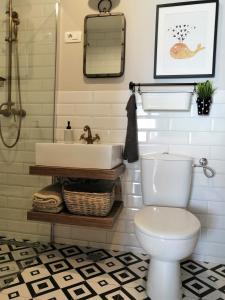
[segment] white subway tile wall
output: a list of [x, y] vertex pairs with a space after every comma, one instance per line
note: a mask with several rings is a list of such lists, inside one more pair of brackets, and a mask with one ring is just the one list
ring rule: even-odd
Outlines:
[[[49, 240], [49, 224], [44, 224], [26, 221], [26, 211], [31, 208], [32, 202], [32, 194], [42, 187], [51, 182], [50, 178], [34, 176], [29, 176], [29, 166], [35, 163], [35, 155], [34, 151], [36, 142], [49, 141], [53, 140], [54, 96], [55, 60], [55, 6], [56, 0], [18, 0], [13, 2], [14, 9], [19, 13], [20, 21], [18, 36], [19, 42], [18, 42], [20, 57], [21, 85], [23, 108], [26, 110], [27, 114], [22, 123], [21, 139], [15, 148], [11, 149], [6, 149], [0, 140], [0, 235], [5, 235], [12, 238], [30, 238], [33, 240]], [[0, 76], [7, 77], [7, 58], [8, 52], [5, 40], [7, 33], [6, 28], [7, 24], [6, 20], [7, 0], [0, 0]], [[4, 135], [6, 137], [10, 134], [16, 131], [15, 124], [13, 118], [8, 119], [0, 116]], [[6, 102], [7, 98], [7, 84], [4, 88], [0, 88], [0, 103]], [[16, 84], [14, 74], [13, 76], [13, 85], [12, 102], [19, 98], [16, 90]]]
[[[198, 116], [194, 98], [189, 112], [157, 112], [143, 111], [140, 97], [137, 95], [138, 132], [140, 153], [167, 151], [192, 156], [196, 164], [201, 157], [207, 157], [210, 166], [214, 168], [217, 175], [211, 179], [206, 178], [200, 168], [193, 169], [193, 183], [189, 209], [200, 219], [202, 226], [201, 235], [194, 254], [198, 259], [224, 262], [225, 256], [225, 149], [225, 129], [224, 125], [225, 115], [225, 91], [217, 91], [213, 101], [211, 113], [209, 116]], [[77, 142], [85, 124], [91, 125], [92, 131], [100, 134], [102, 142], [124, 143], [126, 132], [126, 104], [130, 95], [129, 91], [107, 91], [75, 92], [59, 91], [57, 97], [56, 141], [63, 142], [63, 131], [67, 120], [71, 120], [72, 126], [75, 130]], [[140, 179], [140, 164], [138, 163], [126, 164], [126, 171], [122, 178], [123, 192], [123, 198], [125, 207], [113, 229], [107, 230], [91, 228], [67, 227], [56, 231], [58, 241], [74, 242], [93, 246], [93, 242], [99, 244], [103, 247], [111, 249], [135, 249], [135, 251], [142, 251], [135, 235], [133, 219], [136, 211], [142, 207], [142, 199]]]

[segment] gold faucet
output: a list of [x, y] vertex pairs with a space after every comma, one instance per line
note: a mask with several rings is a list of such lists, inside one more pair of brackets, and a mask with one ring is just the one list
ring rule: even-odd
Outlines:
[[86, 127], [85, 125], [83, 129], [85, 133], [86, 131], [87, 132], [87, 136], [86, 137], [84, 132], [82, 135], [81, 133], [80, 140], [83, 140], [87, 142], [87, 144], [92, 144], [96, 141], [100, 141], [100, 136], [97, 134], [96, 133], [94, 137], [92, 137], [92, 135], [91, 130], [89, 126], [87, 124]]

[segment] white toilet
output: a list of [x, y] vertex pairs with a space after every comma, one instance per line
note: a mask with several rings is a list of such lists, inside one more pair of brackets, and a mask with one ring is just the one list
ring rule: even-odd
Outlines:
[[145, 206], [136, 213], [135, 218], [135, 226], [137, 238], [145, 251], [151, 256], [150, 269], [148, 274], [147, 287], [147, 293], [151, 300], [182, 300], [181, 290], [180, 267], [179, 261], [189, 256], [193, 251], [197, 241], [201, 225], [198, 219], [192, 214], [186, 210], [188, 204], [190, 192], [192, 175], [192, 158], [184, 156], [165, 153], [149, 153], [141, 156], [141, 171], [142, 191], [143, 201]]

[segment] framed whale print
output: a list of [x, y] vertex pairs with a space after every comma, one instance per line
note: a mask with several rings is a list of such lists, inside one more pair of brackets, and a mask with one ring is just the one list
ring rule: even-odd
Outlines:
[[215, 73], [216, 47], [219, 0], [205, 0], [201, 1], [192, 1], [157, 5], [156, 14], [155, 50], [154, 65], [154, 78], [181, 78], [214, 77]]

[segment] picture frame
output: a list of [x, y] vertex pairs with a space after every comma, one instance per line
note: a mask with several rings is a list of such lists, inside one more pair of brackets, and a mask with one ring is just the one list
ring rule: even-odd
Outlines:
[[157, 5], [156, 12], [155, 48], [154, 63], [154, 78], [190, 78], [211, 77], [215, 76], [216, 47], [217, 37], [218, 16], [219, 6], [219, 0], [204, 0], [202, 1], [192, 1]]

